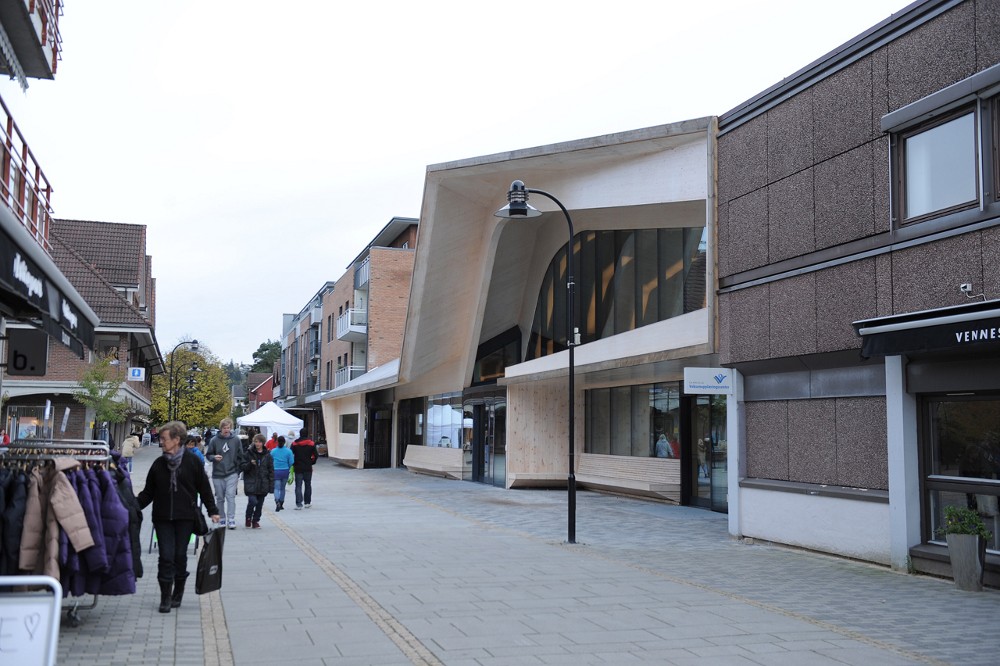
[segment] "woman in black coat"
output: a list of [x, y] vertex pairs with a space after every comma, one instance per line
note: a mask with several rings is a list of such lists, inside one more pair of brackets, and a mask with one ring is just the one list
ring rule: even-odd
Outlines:
[[274, 472], [273, 459], [265, 446], [265, 437], [261, 433], [253, 436], [252, 443], [242, 467], [244, 482], [244, 491], [248, 501], [245, 518], [246, 527], [259, 528], [263, 505], [267, 495], [274, 490]]
[[137, 497], [141, 509], [153, 503], [152, 520], [157, 537], [159, 554], [158, 577], [161, 593], [159, 612], [165, 613], [180, 606], [187, 577], [187, 550], [194, 526], [196, 512], [202, 509], [196, 504], [199, 495], [214, 524], [220, 520], [213, 490], [202, 463], [182, 446], [187, 427], [179, 421], [171, 421], [159, 429], [159, 444], [164, 453], [152, 463], [143, 489]]

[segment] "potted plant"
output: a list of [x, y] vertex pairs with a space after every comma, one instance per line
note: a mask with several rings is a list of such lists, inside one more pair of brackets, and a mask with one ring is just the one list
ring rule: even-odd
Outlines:
[[956, 585], [959, 589], [967, 591], [981, 591], [984, 567], [986, 542], [992, 537], [979, 513], [970, 508], [955, 506], [947, 506], [944, 510], [944, 524], [938, 531], [939, 535], [944, 535], [947, 541], [953, 576]]

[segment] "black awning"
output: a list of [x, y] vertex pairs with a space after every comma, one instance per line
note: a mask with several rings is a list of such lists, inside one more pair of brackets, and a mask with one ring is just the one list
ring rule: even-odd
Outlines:
[[854, 331], [863, 338], [861, 354], [863, 358], [951, 350], [967, 350], [971, 352], [1000, 349], [1000, 300], [976, 302], [950, 307], [858, 321], [853, 323]]
[[0, 205], [0, 310], [13, 318], [34, 324], [67, 346], [82, 359], [85, 348], [94, 348], [94, 328], [100, 320], [62, 273], [53, 261], [5, 206]]

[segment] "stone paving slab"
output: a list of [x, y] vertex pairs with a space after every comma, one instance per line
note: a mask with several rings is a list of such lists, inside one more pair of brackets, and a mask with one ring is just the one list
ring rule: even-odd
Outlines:
[[[180, 610], [159, 615], [155, 552], [142, 554], [146, 572], [136, 595], [100, 598], [95, 609], [80, 612], [81, 626], [61, 626], [59, 664], [261, 664], [402, 666], [407, 664], [498, 666], [505, 664], [708, 664], [752, 666], [794, 664], [1000, 664], [1000, 592], [962, 593], [948, 581], [896, 573], [880, 567], [766, 544], [751, 545], [729, 538], [723, 514], [583, 491], [578, 492], [577, 544], [566, 544], [566, 491], [512, 491], [412, 474], [404, 470], [350, 470], [323, 459], [314, 472], [314, 507], [274, 514], [270, 500], [259, 530], [240, 528], [227, 533], [223, 590], [199, 597], [189, 592]], [[146, 447], [135, 457], [137, 491], [159, 449]], [[142, 544], [149, 543], [147, 510]], [[245, 509], [245, 497], [238, 496], [238, 514]]]

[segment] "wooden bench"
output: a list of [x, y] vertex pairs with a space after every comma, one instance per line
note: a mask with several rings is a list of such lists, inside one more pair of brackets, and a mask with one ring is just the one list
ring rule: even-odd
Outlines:
[[463, 450], [456, 448], [432, 447], [416, 445], [407, 447], [403, 463], [406, 468], [413, 472], [461, 480], [463, 471]]
[[578, 484], [601, 489], [652, 497], [680, 502], [680, 459], [604, 455], [600, 454], [581, 454], [578, 462], [576, 477]]

